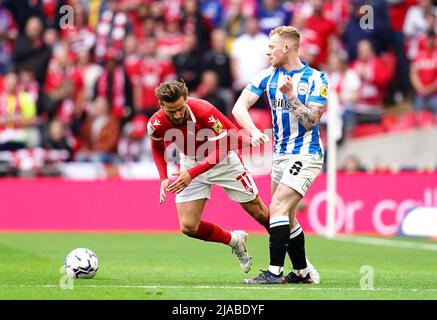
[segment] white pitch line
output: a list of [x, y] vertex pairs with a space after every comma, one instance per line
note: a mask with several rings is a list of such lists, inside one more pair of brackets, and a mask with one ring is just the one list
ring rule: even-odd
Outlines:
[[369, 245], [373, 245], [391, 247], [399, 248], [418, 249], [433, 251], [437, 251], [437, 245], [434, 244], [418, 243], [406, 241], [385, 239], [368, 237], [356, 236], [337, 236], [339, 237], [329, 238], [329, 240], [335, 240], [339, 241], [360, 243]]
[[[147, 289], [213, 289], [250, 290], [288, 290], [292, 291], [299, 290], [324, 291], [375, 291], [420, 292], [437, 292], [437, 288], [425, 289], [409, 288], [411, 289], [399, 288], [377, 288], [366, 290], [359, 288], [348, 288], [326, 287], [311, 287], [307, 286], [291, 287], [286, 285], [276, 286], [268, 286], [270, 285], [262, 286], [183, 286], [161, 285], [81, 285], [76, 288], [112, 288], [119, 289], [117, 288]], [[49, 288], [59, 288], [59, 285], [52, 284], [40, 285], [15, 285], [0, 285], [0, 288], [4, 287]]]

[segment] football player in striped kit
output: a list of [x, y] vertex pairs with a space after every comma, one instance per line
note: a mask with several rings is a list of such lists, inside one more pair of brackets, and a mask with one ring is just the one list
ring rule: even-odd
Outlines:
[[[271, 66], [257, 74], [242, 92], [233, 109], [233, 114], [240, 125], [251, 133], [252, 139], [260, 144], [267, 142], [270, 138], [255, 126], [247, 110], [265, 93], [268, 99], [272, 114], [274, 147], [272, 173], [272, 201], [270, 205], [270, 239], [269, 243], [270, 257], [269, 267], [255, 278], [243, 280], [245, 283], [254, 284], [309, 283], [319, 284], [320, 280], [319, 274], [306, 257], [304, 233], [296, 218], [296, 207], [322, 169], [324, 156], [323, 148], [318, 128], [318, 123], [327, 105], [328, 83], [324, 73], [312, 68], [305, 62], [299, 59], [300, 32], [292, 26], [280, 26], [270, 32], [267, 54], [270, 60]], [[284, 260], [288, 251], [294, 270], [283, 277]]]

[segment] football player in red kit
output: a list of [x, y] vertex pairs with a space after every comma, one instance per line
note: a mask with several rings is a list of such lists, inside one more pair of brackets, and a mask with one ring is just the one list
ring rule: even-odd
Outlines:
[[[243, 208], [247, 212], [268, 230], [269, 220], [268, 210], [258, 194], [258, 190], [249, 172], [243, 164], [237, 150], [242, 146], [245, 140], [244, 136], [238, 134], [236, 126], [213, 106], [205, 100], [188, 97], [188, 90], [184, 82], [173, 80], [160, 84], [155, 90], [161, 109], [151, 117], [147, 126], [151, 140], [153, 157], [159, 172], [161, 181], [160, 194], [160, 204], [166, 200], [166, 192], [176, 193], [176, 204], [181, 231], [188, 236], [206, 241], [222, 243], [230, 246], [233, 252], [238, 258], [243, 272], [249, 272], [253, 260], [249, 255], [246, 247], [247, 233], [241, 230], [228, 231], [213, 223], [202, 220], [202, 213], [206, 202], [210, 197], [210, 189], [212, 185], [222, 186], [232, 200], [239, 202]], [[178, 178], [170, 184], [167, 172], [167, 163], [165, 157], [165, 147], [170, 143], [175, 143], [181, 154], [180, 171], [174, 174]], [[246, 141], [253, 145], [257, 144], [253, 141]]]

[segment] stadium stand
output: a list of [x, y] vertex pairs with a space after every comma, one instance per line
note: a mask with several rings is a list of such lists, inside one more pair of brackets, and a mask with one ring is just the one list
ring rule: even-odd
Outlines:
[[[302, 31], [301, 51], [303, 59], [327, 73], [333, 90], [339, 94], [341, 107], [339, 117], [343, 119], [342, 136], [339, 143], [341, 157], [347, 157], [345, 146], [349, 142], [407, 133], [415, 136], [416, 131], [437, 127], [437, 19], [437, 5], [430, 0], [373, 1], [367, 0], [286, 1], [274, 0], [166, 0], [107, 0], [85, 1], [80, 0], [24, 1], [2, 0], [0, 4], [0, 156], [2, 175], [62, 175], [63, 170], [39, 170], [46, 161], [55, 167], [57, 163], [70, 164], [79, 159], [85, 144], [83, 128], [91, 116], [95, 100], [103, 96], [107, 99], [110, 113], [120, 129], [111, 130], [111, 162], [124, 163], [150, 161], [147, 135], [138, 122], [150, 117], [158, 108], [152, 89], [162, 81], [184, 77], [192, 95], [202, 97], [217, 105], [222, 112], [229, 114], [236, 99], [251, 75], [267, 65], [267, 60], [263, 60], [269, 30], [280, 24], [293, 24]], [[251, 113], [261, 129], [271, 128], [271, 115], [262, 99]], [[360, 20], [365, 13], [360, 9], [364, 5], [372, 5], [375, 24], [367, 30], [360, 28]], [[59, 10], [65, 5], [72, 10]], [[369, 118], [369, 105], [374, 112]], [[109, 159], [95, 158], [100, 161]]]

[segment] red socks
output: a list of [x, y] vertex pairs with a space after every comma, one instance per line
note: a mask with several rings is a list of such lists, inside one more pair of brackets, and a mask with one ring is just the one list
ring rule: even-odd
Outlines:
[[216, 242], [225, 244], [229, 244], [231, 237], [231, 233], [223, 229], [217, 225], [206, 221], [201, 221], [198, 228], [197, 232], [191, 237], [211, 242]]

